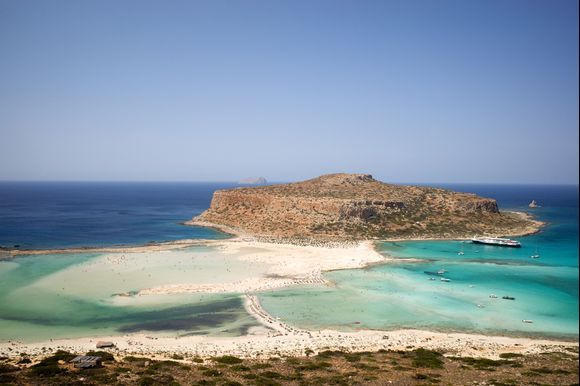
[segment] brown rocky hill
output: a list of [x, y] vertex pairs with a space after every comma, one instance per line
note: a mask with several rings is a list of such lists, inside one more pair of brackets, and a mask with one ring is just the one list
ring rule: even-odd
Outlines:
[[248, 187], [215, 191], [210, 208], [192, 220], [192, 224], [211, 225], [234, 232], [269, 237], [298, 238], [341, 240], [412, 238], [464, 238], [476, 235], [514, 235], [535, 232], [540, 224], [521, 214], [500, 212], [496, 200], [467, 193], [460, 193], [438, 188], [389, 184], [378, 181], [366, 174], [328, 174], [304, 182], [256, 187]]

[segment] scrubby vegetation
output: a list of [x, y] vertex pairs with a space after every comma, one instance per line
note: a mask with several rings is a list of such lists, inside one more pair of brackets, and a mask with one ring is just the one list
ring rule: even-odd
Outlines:
[[174, 360], [156, 360], [152, 358], [129, 356], [115, 358], [107, 352], [91, 352], [86, 354], [102, 356], [106, 360], [102, 368], [83, 370], [76, 369], [67, 362], [77, 354], [60, 351], [31, 364], [17, 364], [19, 358], [0, 358], [0, 384], [21, 385], [179, 385], [206, 385], [225, 386], [248, 385], [264, 386], [287, 385], [383, 385], [387, 384], [408, 385], [540, 385], [571, 385], [578, 384], [578, 355], [574, 352], [527, 355], [512, 353], [503, 354], [498, 360], [479, 358], [446, 356], [442, 353], [424, 349], [410, 351], [347, 352], [337, 351], [326, 351], [302, 357], [288, 357], [264, 359], [244, 359], [233, 356], [224, 356], [204, 359], [184, 354], [173, 356]]

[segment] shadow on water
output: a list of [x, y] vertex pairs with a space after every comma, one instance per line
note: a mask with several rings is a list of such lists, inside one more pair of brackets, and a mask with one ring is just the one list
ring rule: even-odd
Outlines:
[[[102, 328], [113, 327], [118, 331], [124, 333], [143, 331], [190, 331], [228, 327], [228, 331], [234, 333], [239, 329], [242, 333], [255, 324], [248, 316], [243, 307], [242, 301], [238, 296], [197, 304], [191, 304], [176, 306], [155, 310], [142, 311], [133, 309], [104, 306], [77, 300], [75, 308], [86, 311], [68, 318], [56, 315], [30, 315], [26, 316], [18, 315], [4, 315], [2, 319], [47, 326], [84, 326], [88, 328]], [[232, 327], [230, 324], [246, 319], [241, 326]]]
[[229, 312], [224, 312], [226, 313], [193, 315], [181, 318], [161, 319], [144, 322], [125, 325], [119, 328], [118, 331], [124, 333], [129, 333], [141, 331], [156, 331], [179, 330], [190, 330], [205, 329], [226, 324], [231, 323], [237, 320], [237, 315]]

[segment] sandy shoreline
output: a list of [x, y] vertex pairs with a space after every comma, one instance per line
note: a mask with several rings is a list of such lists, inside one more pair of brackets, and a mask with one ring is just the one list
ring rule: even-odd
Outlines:
[[404, 330], [388, 331], [362, 330], [355, 332], [341, 332], [333, 330], [308, 331], [290, 328], [288, 329], [257, 328], [250, 330], [248, 335], [237, 337], [209, 337], [205, 336], [171, 337], [163, 337], [147, 334], [136, 334], [113, 336], [55, 340], [33, 343], [26, 343], [12, 341], [0, 344], [0, 356], [12, 358], [20, 357], [24, 352], [34, 358], [45, 356], [56, 350], [65, 350], [77, 353], [85, 353], [96, 348], [96, 341], [112, 341], [116, 346], [109, 350], [117, 356], [134, 355], [156, 358], [170, 358], [176, 354], [189, 358], [196, 357], [205, 358], [226, 355], [232, 355], [243, 358], [267, 358], [273, 356], [303, 356], [308, 351], [340, 350], [350, 352], [388, 350], [410, 350], [422, 348], [440, 351], [447, 355], [481, 357], [496, 359], [504, 352], [529, 354], [558, 351], [564, 351], [568, 348], [578, 347], [578, 342], [567, 342], [550, 340], [455, 333], [443, 333], [418, 330]]

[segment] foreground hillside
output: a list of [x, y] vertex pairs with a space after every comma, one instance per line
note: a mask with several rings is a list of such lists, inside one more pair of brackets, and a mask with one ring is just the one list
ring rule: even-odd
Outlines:
[[578, 385], [578, 358], [576, 349], [569, 352], [526, 355], [506, 353], [496, 360], [466, 357], [447, 357], [438, 352], [421, 349], [411, 351], [387, 351], [351, 353], [336, 351], [327, 351], [303, 357], [290, 357], [263, 359], [241, 359], [230, 356], [203, 359], [192, 357], [175, 356], [173, 360], [154, 360], [144, 357], [129, 356], [116, 358], [108, 352], [91, 352], [86, 354], [102, 356], [103, 367], [94, 369], [78, 370], [68, 363], [76, 354], [60, 351], [37, 362], [24, 355], [16, 362], [0, 358], [0, 384], [21, 385], [221, 385], [225, 386], [256, 385], [432, 385]]
[[238, 233], [245, 233], [257, 236], [326, 239], [458, 238], [471, 237], [475, 235], [518, 235], [534, 232], [540, 227], [538, 223], [521, 214], [500, 212], [496, 201], [472, 194], [427, 187], [395, 185], [380, 182], [365, 174], [331, 174], [301, 182], [277, 185], [220, 190], [215, 192], [209, 209], [193, 220], [192, 224], [213, 225]]

